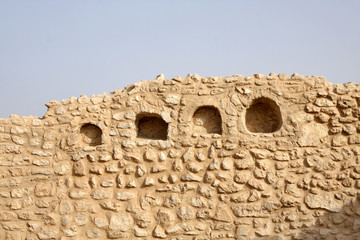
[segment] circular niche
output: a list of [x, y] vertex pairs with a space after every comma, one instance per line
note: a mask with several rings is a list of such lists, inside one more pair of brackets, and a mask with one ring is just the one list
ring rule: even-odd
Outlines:
[[101, 145], [102, 141], [101, 143], [102, 130], [97, 126], [93, 124], [87, 123], [88, 124], [84, 124], [81, 128], [80, 131], [84, 143], [90, 146], [94, 146]]
[[268, 98], [263, 97], [254, 100], [251, 105], [246, 111], [245, 120], [247, 130], [254, 133], [270, 133], [275, 132], [280, 129], [283, 123], [279, 106], [272, 100]]

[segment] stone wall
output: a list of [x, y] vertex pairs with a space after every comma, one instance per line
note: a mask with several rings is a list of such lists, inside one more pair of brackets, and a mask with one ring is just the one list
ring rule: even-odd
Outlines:
[[195, 74], [182, 78], [164, 79], [162, 75], [151, 81], [143, 81], [107, 94], [89, 97], [84, 96], [46, 103], [48, 110], [43, 118], [14, 116], [0, 121], [0, 239], [160, 239], [195, 240], [222, 239], [360, 239], [360, 86], [356, 84], [332, 85], [324, 77], [306, 77], [295, 74], [289, 77], [284, 74], [218, 77], [201, 77]]

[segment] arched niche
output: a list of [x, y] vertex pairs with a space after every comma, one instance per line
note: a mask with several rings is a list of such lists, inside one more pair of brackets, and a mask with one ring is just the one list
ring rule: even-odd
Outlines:
[[262, 98], [255, 99], [250, 106], [246, 111], [245, 120], [245, 124], [248, 131], [255, 133], [270, 133], [275, 132], [280, 129], [283, 123], [282, 121], [281, 112], [279, 107], [276, 102], [270, 99], [265, 97], [260, 97]]
[[80, 133], [82, 137], [82, 140], [85, 145], [94, 146], [101, 145], [102, 143], [101, 141], [102, 131], [99, 127], [95, 125], [90, 123], [85, 123], [80, 129]]
[[193, 133], [204, 134], [222, 134], [222, 119], [220, 113], [218, 109], [212, 106], [202, 106], [197, 109], [194, 113], [192, 118], [193, 126]]
[[165, 122], [160, 115], [156, 114], [144, 113], [142, 113], [137, 115], [136, 120], [137, 138], [151, 139], [156, 140], [167, 140], [168, 132], [168, 123]]

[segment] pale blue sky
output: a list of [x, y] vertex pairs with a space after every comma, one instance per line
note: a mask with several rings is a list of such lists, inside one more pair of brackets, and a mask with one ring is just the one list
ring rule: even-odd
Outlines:
[[359, 82], [360, 46], [360, 1], [308, 0], [303, 1], [257, 0], [240, 1], [230, 0], [130, 0], [126, 1], [116, 0], [0, 0], [0, 117], [7, 117], [12, 114], [43, 116], [46, 110], [45, 103], [55, 99], [60, 101], [73, 96], [77, 97], [81, 94], [91, 95], [114, 90], [135, 82], [152, 79], [162, 72], [166, 77], [185, 76], [189, 73], [197, 73], [203, 76], [223, 76], [237, 74], [250, 75], [256, 73], [267, 74], [271, 72], [292, 74], [296, 72], [302, 75], [319, 75], [327, 77], [332, 83]]

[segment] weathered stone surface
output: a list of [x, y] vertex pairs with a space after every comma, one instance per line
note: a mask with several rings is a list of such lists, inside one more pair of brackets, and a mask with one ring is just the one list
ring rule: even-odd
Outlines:
[[234, 215], [237, 217], [246, 217], [265, 218], [270, 216], [270, 214], [266, 211], [262, 210], [262, 207], [258, 205], [254, 205], [250, 206], [243, 206], [231, 207], [232, 210]]
[[213, 217], [214, 220], [222, 222], [231, 222], [232, 220], [232, 218], [230, 214], [229, 214], [225, 205], [218, 205], [216, 209], [215, 215]]
[[64, 201], [60, 203], [59, 208], [59, 212], [61, 215], [68, 214], [72, 212], [72, 208], [70, 203], [68, 202], [64, 202]]
[[157, 154], [155, 151], [151, 150], [147, 150], [144, 154], [144, 160], [152, 162], [154, 162], [158, 159]]
[[99, 189], [94, 190], [91, 194], [92, 198], [96, 200], [101, 200], [110, 198], [111, 194], [111, 190]]
[[151, 225], [152, 221], [152, 218], [150, 214], [146, 213], [139, 215], [136, 219], [135, 221], [137, 225], [141, 228], [145, 228]]
[[134, 233], [135, 237], [147, 237], [149, 235], [148, 231], [140, 228], [136, 226], [134, 228]]
[[194, 216], [193, 212], [190, 207], [185, 206], [183, 206], [179, 208], [177, 212], [177, 217], [178, 215], [179, 219], [184, 220], [188, 220], [193, 218]]
[[108, 226], [109, 225], [107, 221], [108, 220], [104, 220], [106, 219], [96, 217], [94, 220], [94, 224], [99, 228], [104, 228]]
[[358, 239], [360, 227], [359, 217], [360, 163], [360, 85], [352, 83], [332, 85], [325, 78], [270, 73], [268, 77], [257, 73], [253, 76], [201, 77], [196, 74], [168, 79], [161, 75], [152, 81], [143, 81], [110, 93], [49, 102], [47, 114], [42, 118], [11, 115], [9, 119], [0, 119], [0, 239], [168, 239], [179, 240], [238, 239]]
[[315, 147], [320, 145], [324, 138], [325, 139], [328, 135], [328, 130], [324, 125], [316, 123], [309, 123], [302, 126], [302, 134], [298, 141], [298, 144], [302, 147]]
[[165, 102], [169, 104], [174, 105], [178, 104], [179, 102], [180, 97], [176, 95], [167, 95], [164, 100]]
[[119, 192], [118, 194], [117, 192], [116, 199], [123, 201], [125, 201], [135, 198], [135, 193], [131, 192]]
[[124, 232], [130, 229], [131, 226], [133, 222], [131, 217], [124, 213], [124, 214], [113, 215], [110, 219], [109, 229], [112, 230], [118, 230]]
[[77, 199], [81, 199], [86, 198], [87, 194], [88, 195], [85, 191], [79, 190], [71, 190], [69, 194], [70, 198]]
[[86, 174], [85, 164], [81, 161], [77, 161], [79, 162], [74, 163], [73, 170], [73, 174], [77, 176], [85, 176]]
[[41, 240], [51, 240], [55, 239], [57, 234], [55, 234], [57, 233], [53, 231], [49, 231], [43, 230], [37, 234], [38, 238]]
[[3, 211], [1, 212], [0, 213], [0, 220], [2, 221], [6, 221], [15, 220], [17, 218], [17, 214], [15, 212]]
[[330, 194], [326, 193], [321, 195], [316, 195], [310, 194], [305, 197], [305, 202], [308, 207], [313, 209], [322, 208], [320, 209], [325, 209], [332, 212], [340, 212], [342, 207], [342, 203], [337, 200]]
[[34, 192], [35, 196], [40, 197], [45, 197], [52, 196], [53, 194], [53, 184], [51, 183], [40, 183], [36, 185], [35, 186]]
[[153, 236], [156, 238], [160, 238], [164, 239], [168, 236], [165, 233], [164, 229], [159, 225], [157, 225], [153, 231]]

